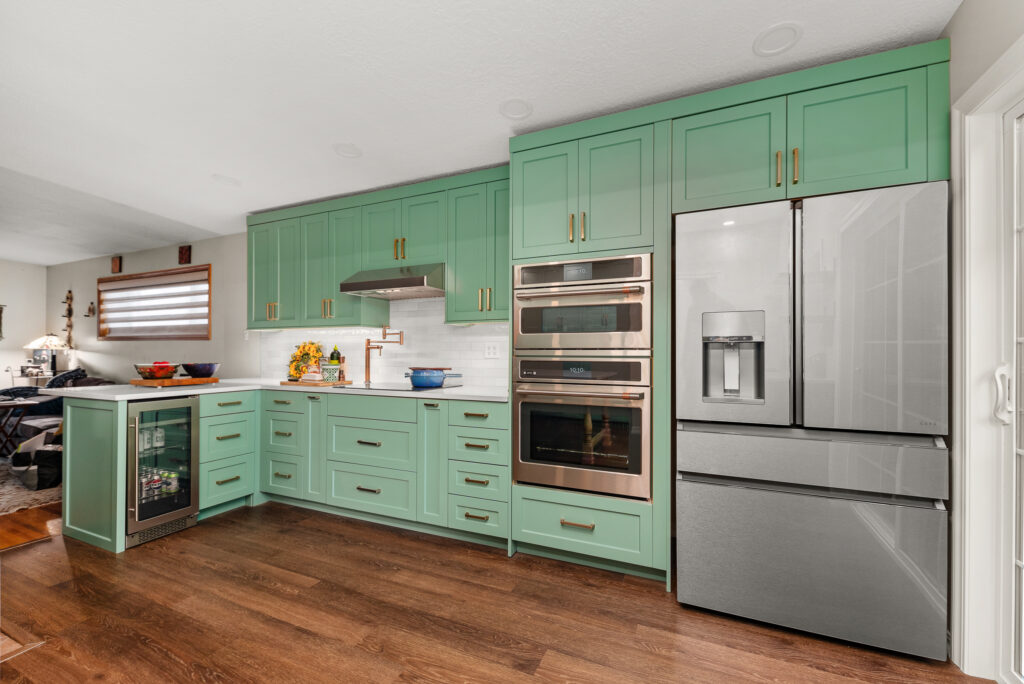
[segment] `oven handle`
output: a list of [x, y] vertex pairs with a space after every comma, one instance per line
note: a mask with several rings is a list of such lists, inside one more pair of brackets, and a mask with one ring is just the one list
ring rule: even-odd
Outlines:
[[594, 290], [571, 290], [554, 292], [536, 293], [516, 293], [516, 300], [549, 299], [570, 296], [602, 295], [615, 294], [640, 294], [644, 292], [643, 286], [627, 286], [625, 287], [596, 289]]
[[587, 392], [583, 391], [577, 392], [571, 392], [521, 389], [516, 388], [515, 393], [522, 395], [562, 396], [569, 397], [576, 397], [608, 399], [639, 400], [644, 398], [644, 393], [607, 393]]

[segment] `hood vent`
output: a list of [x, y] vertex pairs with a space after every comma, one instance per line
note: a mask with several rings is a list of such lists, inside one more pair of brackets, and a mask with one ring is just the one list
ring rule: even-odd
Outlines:
[[433, 264], [361, 271], [343, 281], [340, 285], [340, 293], [368, 297], [391, 300], [444, 297], [445, 267], [442, 263]]

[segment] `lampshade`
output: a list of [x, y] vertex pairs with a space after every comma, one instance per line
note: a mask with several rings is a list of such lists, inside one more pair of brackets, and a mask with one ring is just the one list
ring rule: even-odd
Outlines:
[[23, 349], [36, 350], [40, 349], [53, 350], [63, 350], [68, 349], [67, 344], [57, 336], [51, 333], [38, 338], [25, 345]]

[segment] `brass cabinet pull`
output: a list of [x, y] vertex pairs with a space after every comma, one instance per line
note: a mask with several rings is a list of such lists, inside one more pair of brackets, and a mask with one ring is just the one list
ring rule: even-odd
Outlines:
[[569, 241], [570, 243], [574, 242], [574, 217], [576, 216], [571, 212], [569, 220]]
[[224, 485], [224, 484], [239, 480], [241, 479], [241, 475], [237, 475], [230, 478], [222, 480], [216, 480], [216, 485]]
[[466, 483], [477, 484], [485, 486], [489, 485], [490, 480], [482, 480], [474, 479], [469, 477], [465, 477], [464, 479]]
[[469, 448], [485, 450], [489, 449], [490, 444], [478, 444], [466, 442], [465, 445], [466, 448]]
[[274, 476], [280, 478], [286, 479], [290, 479], [292, 478], [292, 474], [285, 474], [278, 472], [274, 472]]
[[266, 304], [266, 320], [269, 321], [271, 320], [270, 309], [271, 304], [269, 302], [267, 303]]
[[492, 288], [488, 286], [487, 290], [486, 301], [487, 303], [486, 308], [488, 312], [492, 310], [491, 298], [492, 294]]
[[401, 239], [401, 259], [406, 259], [405, 248], [406, 238], [404, 237], [402, 238]]
[[464, 416], [467, 417], [488, 418], [490, 414], [486, 413], [464, 412]]
[[243, 403], [240, 399], [235, 401], [223, 402], [218, 402], [217, 406], [221, 407], [239, 405]]
[[321, 317], [322, 319], [326, 317], [325, 314], [325, 299], [321, 298]]
[[293, 435], [293, 433], [291, 432], [275, 431], [275, 435], [278, 436], [289, 437]]
[[292, 402], [288, 400], [275, 399], [273, 403], [278, 404], [290, 405]]
[[379, 441], [376, 442], [358, 439], [357, 438], [357, 443], [363, 445], [377, 447], [381, 447], [382, 443]]
[[335, 318], [333, 311], [333, 298], [328, 298], [327, 301], [328, 318]]
[[393, 257], [396, 261], [398, 258], [398, 238], [395, 238], [394, 243], [394, 252]]
[[430, 408], [437, 408], [439, 407], [439, 403], [434, 403], [426, 402], [425, 401], [424, 406]]
[[307, 395], [307, 399], [314, 401], [319, 401], [320, 400], [320, 396], [316, 395]]
[[586, 241], [585, 222], [586, 213], [581, 211], [580, 233], [581, 241]]
[[375, 494], [381, 494], [381, 488], [374, 489], [356, 485], [356, 489], [360, 491], [367, 492]]
[[483, 288], [478, 288], [478, 311], [483, 311], [482, 296], [483, 298]]
[[585, 524], [568, 521], [563, 518], [559, 520], [562, 526], [566, 526], [573, 527], [590, 530], [594, 530], [596, 525], [595, 523]]
[[793, 151], [794, 170], [793, 179], [793, 184], [797, 184], [799, 181], [799, 148], [794, 146]]
[[241, 433], [236, 433], [228, 435], [216, 436], [217, 441], [232, 439], [241, 437]]
[[776, 152], [776, 187], [781, 186], [782, 180], [782, 151], [780, 150]]
[[485, 521], [485, 522], [489, 520], [489, 515], [483, 515], [483, 516], [472, 514], [468, 512], [464, 512], [464, 517], [468, 519], [472, 519], [481, 521]]

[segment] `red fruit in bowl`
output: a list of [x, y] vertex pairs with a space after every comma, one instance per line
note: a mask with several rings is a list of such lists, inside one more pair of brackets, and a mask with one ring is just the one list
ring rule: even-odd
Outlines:
[[169, 362], [165, 361], [157, 361], [152, 363], [154, 364], [152, 365], [171, 365]]

